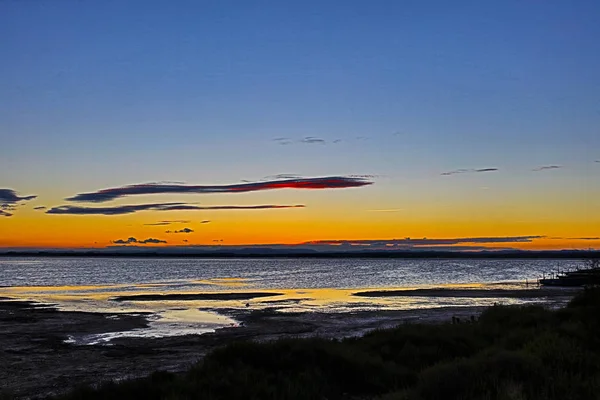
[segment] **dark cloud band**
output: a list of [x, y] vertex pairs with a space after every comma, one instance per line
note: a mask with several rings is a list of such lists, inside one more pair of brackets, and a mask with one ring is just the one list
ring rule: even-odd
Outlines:
[[106, 202], [127, 196], [157, 194], [179, 194], [194, 193], [198, 194], [221, 193], [238, 193], [288, 188], [295, 189], [330, 189], [360, 187], [374, 183], [362, 178], [348, 177], [322, 177], [318, 178], [306, 178], [288, 179], [249, 183], [234, 184], [228, 185], [189, 185], [152, 183], [131, 185], [122, 187], [105, 189], [96, 192], [82, 193], [67, 199], [68, 201], [89, 202]]
[[427, 245], [431, 246], [444, 245], [469, 244], [474, 243], [480, 244], [497, 243], [529, 243], [536, 239], [541, 239], [545, 236], [511, 236], [509, 237], [476, 237], [454, 238], [432, 239], [424, 238], [418, 239], [406, 238], [402, 239], [380, 240], [358, 240], [354, 241], [342, 240], [318, 241], [302, 243], [312, 245], [352, 245], [375, 246], [422, 246]]
[[183, 203], [152, 203], [150, 204], [126, 205], [110, 207], [87, 207], [64, 205], [52, 208], [46, 211], [47, 214], [72, 215], [120, 215], [129, 214], [141, 211], [174, 211], [197, 210], [246, 210], [269, 209], [300, 208], [304, 208], [304, 205], [262, 205], [240, 206], [200, 206]]

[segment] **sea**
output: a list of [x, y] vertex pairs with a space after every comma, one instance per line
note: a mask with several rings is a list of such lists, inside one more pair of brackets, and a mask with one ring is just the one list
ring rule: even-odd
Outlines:
[[[281, 312], [314, 312], [335, 313], [360, 311], [401, 310], [464, 306], [483, 306], [495, 304], [519, 304], [544, 300], [523, 298], [381, 297], [354, 296], [357, 291], [432, 288], [524, 289], [536, 287], [538, 278], [583, 266], [579, 260], [481, 259], [351, 259], [276, 258], [254, 259], [69, 258], [3, 257], [0, 261], [0, 297], [34, 301], [68, 311], [119, 313], [149, 313], [150, 327], [124, 332], [111, 332], [83, 340], [84, 345], [107, 342], [116, 337], [157, 337], [212, 332], [221, 327], [234, 326], [238, 323], [232, 315], [232, 310], [269, 310]], [[207, 293], [267, 292], [275, 296], [237, 300], [202, 300], [116, 301], [117, 296], [144, 294]]]

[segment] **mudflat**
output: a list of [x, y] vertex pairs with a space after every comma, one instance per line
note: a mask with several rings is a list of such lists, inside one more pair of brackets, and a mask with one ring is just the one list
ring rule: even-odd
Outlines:
[[[75, 345], [64, 341], [71, 336], [117, 332], [148, 327], [148, 314], [101, 313], [60, 311], [54, 306], [4, 299], [0, 299], [0, 390], [0, 397], [5, 393], [16, 398], [29, 398], [61, 393], [78, 386], [145, 376], [159, 370], [174, 372], [185, 371], [215, 348], [240, 340], [266, 341], [289, 337], [306, 337], [315, 336], [335, 338], [359, 336], [376, 329], [391, 328], [404, 323], [427, 323], [450, 322], [454, 316], [467, 321], [473, 316], [478, 316], [486, 307], [450, 307], [427, 309], [358, 311], [342, 313], [308, 312], [279, 312], [276, 307], [259, 310], [219, 308], [218, 312], [239, 321], [239, 325], [218, 329], [213, 333], [156, 338], [118, 337], [107, 343], [90, 345]], [[555, 304], [565, 304], [558, 297]]]

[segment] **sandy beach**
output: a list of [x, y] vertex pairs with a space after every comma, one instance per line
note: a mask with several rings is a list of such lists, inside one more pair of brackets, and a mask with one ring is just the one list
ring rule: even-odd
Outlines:
[[[60, 311], [55, 307], [31, 302], [3, 298], [0, 302], [0, 346], [3, 361], [0, 365], [0, 379], [3, 391], [19, 398], [29, 398], [59, 393], [80, 385], [145, 376], [157, 370], [184, 371], [214, 348], [239, 340], [272, 340], [285, 337], [304, 337], [315, 336], [337, 338], [358, 336], [372, 330], [392, 327], [405, 323], [427, 323], [450, 322], [453, 316], [466, 320], [479, 314], [485, 307], [445, 307], [428, 309], [361, 311], [341, 313], [309, 312], [278, 312], [275, 307], [258, 310], [219, 309], [219, 313], [238, 321], [238, 325], [217, 329], [214, 333], [156, 338], [143, 338], [121, 337], [102, 344], [90, 345], [77, 345], [67, 342], [74, 335], [88, 335], [125, 331], [147, 327], [149, 314], [140, 313], [134, 314]], [[571, 295], [554, 291], [543, 295], [554, 296], [548, 305], [561, 306]], [[427, 294], [418, 291], [414, 293], [407, 292], [402, 295], [422, 296]], [[439, 296], [439, 289], [427, 295]], [[469, 290], [462, 290], [461, 295], [468, 295]], [[473, 290], [472, 296], [477, 296], [477, 290]], [[261, 293], [251, 293], [251, 297]]]

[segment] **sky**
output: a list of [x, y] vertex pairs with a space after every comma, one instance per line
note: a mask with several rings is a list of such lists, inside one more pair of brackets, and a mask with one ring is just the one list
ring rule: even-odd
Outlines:
[[[71, 247], [281, 244], [348, 242], [367, 245], [405, 238], [453, 239], [456, 245], [498, 246], [527, 249], [600, 249], [600, 31], [600, 3], [593, 0], [528, 2], [512, 0], [497, 2], [424, 0], [420, 1], [226, 1], [106, 0], [100, 1], [0, 0], [0, 247]], [[418, 245], [441, 245], [436, 240]]]

